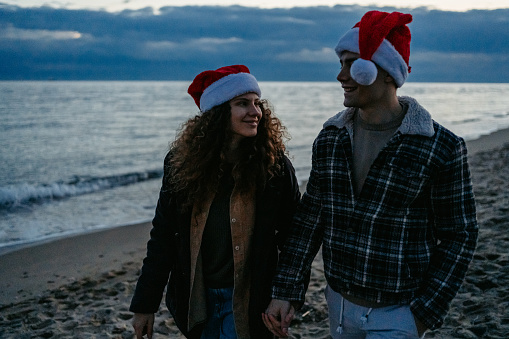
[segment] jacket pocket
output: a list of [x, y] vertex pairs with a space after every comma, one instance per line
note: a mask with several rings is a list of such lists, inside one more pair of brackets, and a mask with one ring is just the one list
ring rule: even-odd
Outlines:
[[426, 192], [429, 191], [430, 176], [430, 172], [428, 167], [414, 160], [404, 158], [406, 159], [396, 159], [390, 162], [387, 167], [388, 175], [388, 179], [386, 193], [386, 198], [389, 205], [396, 207], [407, 207]]

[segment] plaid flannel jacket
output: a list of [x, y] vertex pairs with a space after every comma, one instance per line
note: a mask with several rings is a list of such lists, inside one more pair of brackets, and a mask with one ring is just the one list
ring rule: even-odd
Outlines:
[[400, 96], [399, 101], [408, 106], [408, 111], [399, 129], [380, 153], [372, 165], [359, 197], [354, 196], [351, 178], [353, 118], [356, 109], [347, 109], [327, 121], [313, 144], [312, 168], [308, 184], [294, 219], [294, 232], [287, 241], [273, 286], [273, 298], [303, 302], [307, 287], [304, 279], [321, 245], [327, 283], [336, 291], [381, 304], [410, 304], [413, 314], [429, 328], [434, 329], [441, 325], [451, 302], [461, 285], [475, 250], [478, 232], [474, 199], [464, 140], [432, 120], [430, 114], [412, 98]]

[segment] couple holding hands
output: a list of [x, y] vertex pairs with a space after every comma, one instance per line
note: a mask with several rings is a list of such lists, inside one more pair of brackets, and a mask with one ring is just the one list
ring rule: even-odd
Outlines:
[[196, 76], [188, 90], [201, 112], [186, 122], [173, 143], [164, 162], [164, 175], [143, 265], [130, 308], [134, 312], [133, 325], [137, 338], [152, 337], [156, 314], [166, 286], [166, 304], [180, 330], [189, 339], [261, 339], [288, 336], [288, 329], [296, 311], [303, 305], [312, 262], [321, 246], [327, 283], [326, 290], [331, 338], [422, 338], [426, 330], [439, 328], [463, 280], [475, 249], [478, 231], [474, 199], [464, 140], [434, 121], [429, 113], [414, 98], [397, 96], [397, 90], [405, 83], [409, 70], [411, 14], [371, 11], [341, 37], [335, 50], [342, 66], [337, 78], [343, 88], [345, 110], [327, 120], [312, 146], [312, 168], [305, 192], [301, 195], [295, 173], [285, 147], [286, 130], [266, 100], [262, 99], [257, 81], [246, 66], [236, 65], [205, 71]]

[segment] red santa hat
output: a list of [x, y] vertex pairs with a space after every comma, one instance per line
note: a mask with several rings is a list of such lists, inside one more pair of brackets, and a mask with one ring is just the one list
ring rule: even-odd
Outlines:
[[201, 112], [205, 112], [216, 106], [226, 102], [237, 96], [247, 93], [255, 93], [261, 97], [261, 91], [258, 85], [256, 78], [252, 75], [247, 67], [243, 65], [232, 65], [219, 68], [216, 70], [207, 70], [197, 75], [188, 89], [188, 93], [192, 96], [197, 106], [200, 108]]
[[391, 13], [376, 11], [370, 11], [365, 14], [358, 23], [341, 38], [335, 50], [340, 58], [343, 51], [348, 51], [361, 54], [359, 58], [352, 64], [350, 72], [353, 79], [358, 83], [362, 85], [370, 85], [375, 81], [377, 74], [375, 63], [390, 74], [394, 79], [398, 87], [402, 87], [410, 72], [409, 62], [411, 34], [409, 28], [405, 25], [412, 21], [412, 15], [395, 12]]

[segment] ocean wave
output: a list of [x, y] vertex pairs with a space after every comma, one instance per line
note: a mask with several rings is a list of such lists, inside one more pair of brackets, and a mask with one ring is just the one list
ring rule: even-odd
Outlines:
[[66, 182], [58, 182], [46, 184], [23, 184], [0, 187], [0, 209], [9, 209], [47, 201], [62, 199], [92, 193], [117, 187], [130, 185], [153, 179], [161, 178], [163, 174], [162, 170], [153, 170], [151, 171], [130, 173], [103, 177], [83, 177], [77, 176]]

